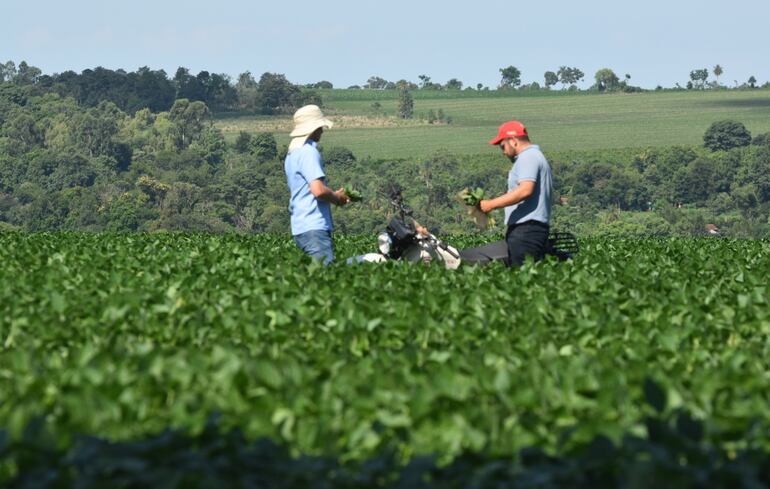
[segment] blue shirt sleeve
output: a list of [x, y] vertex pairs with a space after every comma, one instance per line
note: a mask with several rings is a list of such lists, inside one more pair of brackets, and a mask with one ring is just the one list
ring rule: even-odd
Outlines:
[[527, 154], [528, 152], [521, 155], [521, 156], [517, 161], [517, 183], [523, 181], [537, 181], [540, 167], [538, 158], [534, 155]]
[[324, 171], [322, 165], [320, 154], [314, 147], [311, 151], [306, 147], [299, 159], [299, 172], [308, 184], [314, 180], [321, 179], [325, 177]]

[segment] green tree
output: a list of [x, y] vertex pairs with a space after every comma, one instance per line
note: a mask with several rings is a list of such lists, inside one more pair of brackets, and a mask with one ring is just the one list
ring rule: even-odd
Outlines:
[[737, 147], [748, 146], [751, 142], [751, 134], [742, 123], [731, 120], [721, 120], [713, 123], [707, 130], [704, 135], [704, 146], [712, 151], [727, 150]]
[[36, 83], [43, 72], [38, 68], [27, 64], [26, 61], [22, 61], [19, 65], [15, 77], [12, 79], [15, 83], [23, 85], [31, 85]]
[[77, 114], [72, 119], [70, 125], [73, 135], [75, 144], [86, 151], [89, 156], [107, 155], [112, 154], [115, 144], [113, 139], [118, 132], [119, 124], [125, 116], [112, 102], [104, 101], [99, 106]]
[[595, 73], [596, 88], [600, 91], [614, 91], [620, 88], [620, 81], [616, 74], [610, 68], [602, 68]]
[[443, 88], [441, 84], [439, 83], [432, 82], [430, 77], [426, 75], [421, 75], [418, 77], [421, 81], [420, 88], [428, 90], [439, 90]]
[[713, 69], [713, 74], [715, 75], [716, 81], [716, 85], [719, 86], [719, 78], [723, 73], [723, 69], [718, 63]]
[[212, 73], [205, 80], [204, 86], [205, 92], [205, 103], [211, 110], [218, 111], [222, 111], [235, 108], [237, 101], [237, 92], [231, 84], [229, 75], [223, 74]]
[[58, 192], [54, 192], [45, 194], [38, 199], [30, 203], [29, 207], [25, 211], [24, 222], [26, 230], [35, 232], [44, 231], [55, 231], [61, 228], [64, 223], [68, 213], [66, 202]]
[[43, 143], [44, 137], [44, 132], [35, 119], [28, 111], [21, 108], [13, 108], [6, 117], [6, 121], [0, 129], [0, 135], [8, 137], [20, 145], [20, 150], [24, 152]]
[[14, 190], [13, 195], [21, 204], [28, 204], [43, 197], [45, 192], [41, 185], [32, 182], [26, 181], [17, 186]]
[[373, 76], [368, 79], [366, 85], [365, 83], [364, 88], [373, 89], [385, 89], [389, 82], [386, 80], [378, 76]]
[[265, 161], [274, 160], [278, 154], [277, 143], [272, 133], [258, 133], [252, 138], [250, 146], [252, 154], [256, 157], [257, 161]]
[[118, 232], [135, 231], [139, 228], [143, 221], [143, 208], [148, 199], [147, 195], [137, 190], [138, 191], [126, 192], [114, 197], [105, 204], [105, 211], [107, 222], [106, 229], [109, 231]]
[[239, 108], [249, 110], [257, 110], [260, 106], [258, 85], [252, 74], [248, 70], [238, 76], [238, 79], [235, 85], [235, 89], [237, 96], [238, 104]]
[[322, 153], [324, 162], [332, 167], [340, 169], [346, 169], [352, 167], [356, 162], [356, 158], [350, 149], [342, 146], [335, 146], [328, 149], [324, 148]]
[[0, 63], [0, 83], [7, 81], [11, 81], [15, 77], [16, 73], [16, 67], [13, 61], [10, 60], [5, 63]]
[[549, 88], [558, 83], [559, 79], [558, 75], [555, 72], [551, 71], [546, 71], [544, 74], [545, 87]]
[[395, 83], [395, 88], [400, 89], [405, 88], [409, 90], [414, 90], [418, 89], [418, 85], [413, 82], [408, 81], [404, 79], [401, 79], [396, 82]]
[[744, 185], [735, 184], [730, 193], [736, 206], [746, 214], [751, 214], [753, 210], [759, 206], [760, 200], [759, 193], [756, 187], [753, 183], [748, 183]]
[[674, 189], [674, 199], [677, 202], [688, 203], [702, 203], [716, 194], [716, 183], [715, 178], [716, 172], [715, 163], [708, 159], [702, 158], [698, 158], [686, 166], [681, 168], [675, 173], [673, 185]]
[[405, 119], [411, 119], [413, 115], [414, 107], [414, 103], [413, 98], [409, 90], [405, 88], [401, 88], [399, 91], [398, 106], [398, 114], [400, 118]]
[[521, 83], [521, 71], [514, 66], [509, 66], [504, 68], [499, 69], [501, 76], [500, 88], [514, 88], [518, 87]]
[[573, 86], [584, 78], [584, 73], [579, 69], [574, 67], [560, 66], [558, 72], [557, 70], [557, 75], [564, 88], [568, 86]]
[[205, 101], [205, 88], [201, 82], [201, 77], [192, 76], [188, 68], [183, 67], [179, 67], [175, 73], [174, 80], [177, 90], [176, 95], [176, 99], [186, 99], [192, 101]]
[[461, 90], [463, 87], [463, 82], [455, 78], [451, 78], [453, 79], [448, 80], [445, 86], [446, 89], [455, 90]]
[[708, 78], [708, 70], [704, 68], [705, 69], [698, 69], [690, 71], [690, 78], [692, 83], [694, 87], [701, 89], [705, 87], [706, 82]]
[[748, 79], [748, 83], [751, 89], [756, 88], [756, 84], [757, 82], [756, 78], [753, 75]]
[[244, 131], [239, 131], [239, 133], [234, 144], [234, 148], [236, 152], [241, 154], [245, 153], [249, 151], [251, 146], [251, 135]]
[[770, 131], [765, 133], [761, 133], [756, 135], [752, 140], [752, 145], [759, 146], [764, 146], [770, 148]]
[[93, 185], [96, 175], [96, 171], [92, 164], [84, 157], [78, 154], [65, 154], [52, 155], [56, 160], [54, 172], [49, 176], [49, 188], [53, 190], [59, 190], [74, 187], [88, 187]]
[[169, 120], [173, 125], [172, 132], [175, 146], [179, 149], [185, 149], [191, 144], [193, 140], [199, 136], [208, 123], [209, 111], [205, 104], [199, 101], [191, 102], [186, 99], [180, 99], [175, 101], [169, 113]]
[[541, 85], [536, 81], [531, 82], [533, 83], [523, 85], [519, 88], [524, 89], [535, 91], [541, 90]]
[[770, 146], [761, 146], [759, 147], [753, 147], [749, 150], [744, 152], [738, 166], [738, 170], [735, 179], [736, 183], [742, 185], [751, 184], [755, 186], [759, 200], [762, 203], [770, 202]]
[[265, 73], [260, 78], [258, 85], [260, 107], [260, 111], [264, 114], [275, 114], [289, 111], [296, 108], [296, 99], [300, 92], [299, 88], [289, 82], [283, 74]]
[[73, 97], [80, 105], [95, 106], [104, 101], [110, 101], [126, 112], [133, 114], [143, 108], [149, 108], [153, 111], [168, 110], [176, 97], [177, 89], [176, 84], [169, 79], [163, 70], [154, 71], [145, 66], [134, 72], [127, 73], [122, 70], [113, 71], [100, 67], [85, 70], [80, 74], [68, 71], [50, 76], [41, 76], [38, 84], [58, 93], [64, 97]]
[[140, 67], [136, 73], [128, 73], [129, 84], [124, 90], [125, 103], [117, 93], [109, 95], [109, 100], [128, 113], [132, 114], [144, 108], [148, 108], [155, 112], [168, 110], [175, 99], [175, 89], [164, 70], [151, 70], [147, 67]]

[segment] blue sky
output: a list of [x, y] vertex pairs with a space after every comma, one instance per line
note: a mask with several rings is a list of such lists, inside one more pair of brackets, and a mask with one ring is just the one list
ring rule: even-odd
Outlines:
[[123, 1], [101, 0], [37, 1], [4, 0], [0, 6], [0, 61], [24, 60], [48, 73], [97, 67], [134, 69], [145, 65], [172, 73], [180, 66], [236, 76], [247, 69], [257, 76], [266, 71], [283, 73], [296, 84], [327, 80], [340, 87], [364, 83], [369, 76], [417, 81], [418, 75], [426, 74], [439, 83], [455, 77], [467, 84], [497, 85], [501, 66], [515, 65], [522, 71], [523, 82], [542, 81], [543, 73], [563, 65], [579, 67], [591, 78], [598, 68], [609, 67], [619, 75], [632, 74], [632, 83], [649, 88], [686, 83], [690, 69], [724, 67], [721, 83], [745, 82], [752, 74], [761, 82], [769, 81], [767, 21], [770, 16], [770, 3], [765, 0], [700, 1], [650, 0], [633, 2], [605, 1], [576, 2], [434, 1], [401, 1], [272, 2], [236, 0], [207, 1]]

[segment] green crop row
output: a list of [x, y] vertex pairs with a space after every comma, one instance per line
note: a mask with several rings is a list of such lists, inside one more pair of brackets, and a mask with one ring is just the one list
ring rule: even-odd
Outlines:
[[[728, 449], [740, 449], [748, 425], [770, 429], [770, 341], [769, 242], [720, 239], [605, 240], [584, 242], [580, 256], [572, 262], [546, 262], [511, 271], [499, 265], [450, 271], [435, 267], [401, 263], [321, 266], [298, 254], [289, 236], [176, 234], [0, 234], [0, 427], [16, 440], [31, 418], [40, 418], [62, 447], [76, 434], [90, 434], [112, 439], [137, 439], [171, 426], [199, 432], [212, 413], [219, 413], [222, 429], [239, 427], [249, 439], [265, 435], [306, 454], [330, 454], [355, 460], [392, 447], [402, 459], [433, 452], [448, 458], [466, 451], [505, 455], [527, 445], [547, 449], [589, 441], [599, 432], [616, 440], [624, 433], [642, 433], [644, 380], [650, 377], [663, 385], [670, 409], [687, 409], [697, 419], [709, 420], [709, 437]], [[372, 237], [337, 237], [336, 256], [341, 258], [373, 249]], [[447, 238], [459, 247], [480, 243], [476, 236]]]
[[[368, 123], [364, 119], [359, 127], [336, 127], [323, 135], [323, 143], [328, 146], [345, 146], [359, 157], [390, 158], [406, 158], [423, 157], [441, 148], [462, 155], [494, 154], [486, 143], [494, 134], [498, 125], [507, 120], [516, 119], [525, 123], [534, 142], [548, 151], [590, 150], [692, 144], [702, 145], [704, 133], [713, 122], [724, 119], [733, 119], [743, 122], [753, 135], [770, 131], [770, 93], [766, 90], [749, 91], [679, 92], [655, 92], [631, 94], [588, 94], [572, 95], [556, 90], [547, 95], [523, 96], [521, 92], [495, 92], [415, 91], [414, 118], [426, 119], [430, 111], [441, 110], [453, 120], [451, 124], [404, 126], [383, 126], [377, 117], [396, 117], [398, 100], [397, 91], [357, 90], [334, 90], [324, 95], [331, 119], [340, 115], [375, 118]], [[254, 121], [251, 116], [217, 121], [217, 126], [228, 132], [228, 126], [248, 132], [264, 132], [263, 120]], [[288, 143], [288, 130], [275, 132], [279, 141]], [[379, 104], [376, 109], [371, 106], [375, 101]]]
[[[20, 440], [9, 441], [0, 434], [0, 483], [18, 489], [55, 489], [75, 487], [85, 489], [157, 487], [187, 489], [270, 487], [276, 489], [443, 489], [515, 487], [519, 489], [570, 488], [574, 489], [659, 488], [708, 488], [712, 489], [765, 488], [770, 486], [770, 453], [753, 441], [763, 437], [756, 429], [745, 432], [746, 446], [735, 450], [728, 450], [704, 439], [705, 425], [684, 411], [674, 411], [664, 415], [657, 413], [642, 420], [646, 433], [642, 436], [627, 434], [618, 444], [601, 435], [564, 453], [548, 454], [537, 447], [526, 447], [515, 453], [498, 456], [481, 453], [465, 452], [446, 464], [433, 455], [419, 456], [404, 462], [390, 449], [364, 460], [343, 461], [327, 456], [292, 455], [285, 445], [269, 439], [246, 440], [240, 430], [223, 431], [214, 417], [199, 434], [191, 435], [181, 430], [170, 430], [139, 440], [113, 442], [95, 437], [80, 437], [72, 445], [62, 448], [51, 448], [45, 428], [36, 420], [30, 423]], [[647, 382], [650, 407], [659, 408], [662, 397], [656, 384]]]

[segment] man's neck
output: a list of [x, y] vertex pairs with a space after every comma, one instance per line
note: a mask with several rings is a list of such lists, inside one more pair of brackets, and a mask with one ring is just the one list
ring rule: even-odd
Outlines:
[[518, 150], [516, 154], [511, 160], [515, 162], [519, 155], [532, 146], [531, 142], [521, 146]]

